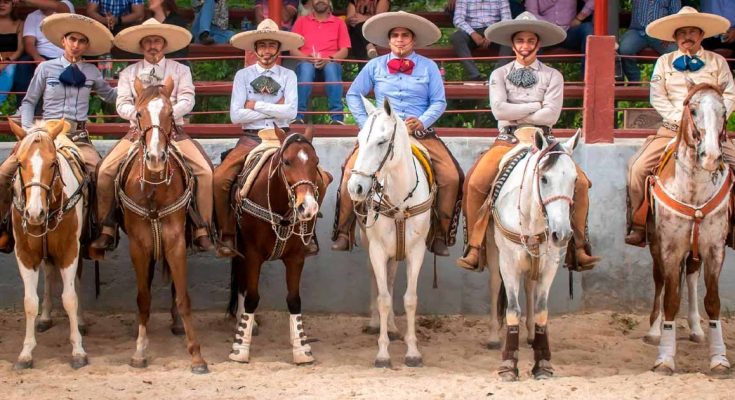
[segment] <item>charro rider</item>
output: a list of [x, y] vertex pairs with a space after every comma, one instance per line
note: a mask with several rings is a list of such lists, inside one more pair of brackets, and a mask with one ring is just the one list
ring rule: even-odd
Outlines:
[[[540, 47], [555, 45], [565, 40], [566, 33], [556, 25], [537, 19], [532, 13], [524, 12], [515, 19], [496, 23], [487, 28], [485, 35], [491, 42], [512, 47], [516, 57], [515, 61], [493, 71], [490, 77], [490, 102], [492, 113], [498, 121], [499, 136], [490, 149], [481, 156], [469, 172], [465, 192], [464, 210], [468, 235], [468, 248], [465, 256], [457, 260], [457, 266], [472, 270], [478, 269], [480, 252], [491, 215], [491, 211], [482, 207], [488, 196], [498, 173], [500, 161], [519, 141], [515, 134], [516, 130], [525, 127], [536, 127], [542, 129], [545, 135], [550, 136], [552, 127], [559, 118], [563, 102], [563, 77], [560, 72], [540, 62], [536, 57]], [[579, 177], [576, 183], [572, 223], [577, 267], [583, 269], [592, 267], [600, 259], [590, 255], [586, 243], [586, 222], [589, 205], [588, 192], [590, 183], [585, 174], [577, 167]]]
[[212, 211], [212, 168], [208, 158], [197, 142], [187, 136], [183, 131], [183, 117], [193, 109], [195, 101], [195, 90], [190, 69], [181, 63], [165, 58], [165, 54], [177, 51], [187, 46], [191, 40], [191, 35], [188, 30], [177, 26], [160, 23], [152, 18], [140, 25], [124, 29], [115, 36], [114, 43], [117, 48], [136, 54], [142, 54], [144, 59], [125, 68], [120, 74], [118, 87], [117, 112], [121, 117], [130, 121], [130, 130], [102, 160], [98, 173], [97, 197], [98, 215], [101, 225], [101, 234], [90, 246], [101, 251], [108, 249], [113, 245], [116, 226], [114, 204], [114, 181], [119, 165], [128, 155], [128, 151], [137, 137], [137, 130], [134, 83], [137, 76], [145, 86], [162, 84], [169, 76], [173, 79], [174, 87], [170, 100], [173, 106], [173, 116], [176, 127], [173, 142], [191, 169], [196, 178], [196, 188], [195, 199], [200, 221], [194, 232], [194, 245], [200, 250], [211, 250], [213, 246], [209, 238], [208, 230], [211, 225]]
[[[82, 56], [95, 56], [109, 52], [112, 45], [112, 35], [107, 28], [95, 20], [76, 14], [60, 13], [47, 17], [40, 27], [45, 36], [55, 45], [63, 48], [64, 52], [61, 57], [43, 62], [37, 68], [32, 79], [27, 93], [21, 105], [21, 120], [23, 128], [28, 129], [33, 125], [36, 104], [43, 99], [43, 120], [64, 119], [72, 125], [68, 136], [77, 144], [89, 175], [93, 178], [100, 156], [89, 139], [86, 128], [91, 91], [94, 90], [106, 102], [111, 103], [115, 101], [117, 92], [103, 78], [98, 68], [94, 65], [82, 62]], [[0, 168], [0, 214], [4, 219], [8, 214], [12, 195], [11, 182], [17, 168], [17, 159], [12, 153]], [[8, 233], [2, 228], [7, 225], [3, 223], [0, 227], [0, 250], [10, 251]]]
[[250, 151], [260, 143], [258, 132], [263, 129], [278, 127], [285, 131], [289, 130], [288, 124], [297, 114], [297, 79], [294, 72], [276, 64], [280, 52], [302, 47], [304, 40], [301, 35], [285, 31], [280, 31], [277, 24], [268, 18], [260, 23], [255, 31], [242, 32], [232, 37], [230, 43], [235, 47], [248, 51], [253, 51], [257, 58], [257, 63], [238, 71], [234, 78], [230, 109], [230, 117], [233, 123], [240, 124], [244, 133], [235, 147], [231, 150], [214, 171], [214, 198], [216, 219], [222, 242], [216, 251], [220, 257], [234, 257], [236, 225], [235, 215], [231, 205], [231, 189]]
[[[382, 47], [391, 49], [390, 53], [369, 61], [353, 82], [346, 96], [347, 104], [359, 126], [363, 126], [367, 117], [361, 96], [367, 96], [372, 90], [379, 105], [385, 97], [389, 99], [393, 108], [405, 121], [410, 133], [428, 150], [436, 178], [438, 189], [435, 206], [439, 224], [434, 234], [431, 249], [436, 255], [449, 256], [447, 245], [452, 245], [457, 223], [463, 173], [457, 162], [432, 127], [447, 107], [442, 78], [435, 62], [414, 52], [414, 48], [427, 47], [439, 39], [442, 33], [431, 21], [416, 15], [400, 11], [377, 14], [366, 21], [363, 27], [363, 34], [368, 41]], [[353, 206], [347, 191], [347, 182], [357, 156], [357, 146], [348, 158], [344, 167], [338, 203], [338, 217], [335, 221], [334, 243], [331, 249], [343, 251], [350, 249], [355, 220]]]
[[[678, 13], [658, 19], [647, 26], [646, 33], [650, 36], [663, 41], [675, 40], [678, 50], [662, 55], [656, 62], [650, 84], [650, 102], [663, 119], [663, 125], [654, 136], [649, 136], [643, 145], [629, 163], [628, 193], [632, 213], [643, 203], [646, 187], [646, 179], [656, 166], [666, 146], [676, 135], [683, 110], [683, 102], [688, 93], [687, 79], [696, 84], [707, 83], [723, 89], [724, 104], [727, 110], [726, 119], [731, 114], [735, 105], [735, 90], [732, 73], [725, 59], [717, 53], [705, 50], [701, 46], [702, 40], [725, 32], [731, 27], [729, 21], [721, 16], [700, 12], [690, 7], [683, 7]], [[625, 239], [626, 244], [645, 246], [645, 227], [633, 224], [632, 229]], [[735, 148], [729, 139], [722, 144], [723, 159], [731, 168], [735, 166]]]

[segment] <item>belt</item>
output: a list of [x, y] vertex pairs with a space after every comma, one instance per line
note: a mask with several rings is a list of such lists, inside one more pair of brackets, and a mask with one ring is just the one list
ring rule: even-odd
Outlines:
[[513, 135], [518, 128], [531, 127], [535, 127], [541, 129], [545, 137], [551, 135], [551, 127], [547, 126], [537, 125], [521, 125], [515, 126], [513, 125], [509, 125], [502, 128], [501, 127], [500, 134]]
[[86, 125], [87, 121], [77, 121], [69, 120], [70, 125], [70, 133], [74, 133], [70, 138], [73, 142], [82, 141], [88, 141], [88, 137], [89, 137], [88, 133], [86, 129]]
[[413, 136], [418, 139], [422, 139], [429, 136], [435, 136], [436, 134], [433, 127], [430, 127], [423, 130], [413, 132]]
[[[243, 129], [243, 133], [247, 136], [257, 136], [258, 134], [262, 129]], [[280, 129], [286, 133], [290, 133], [290, 128], [288, 127], [282, 127], [284, 128], [279, 127], [279, 129]], [[267, 128], [262, 128], [265, 129], [269, 129]]]

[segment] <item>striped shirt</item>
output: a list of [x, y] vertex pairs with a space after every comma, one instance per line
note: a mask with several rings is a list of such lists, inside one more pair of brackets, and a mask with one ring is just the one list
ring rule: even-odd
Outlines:
[[454, 26], [470, 35], [478, 29], [483, 29], [497, 22], [504, 20], [508, 20], [512, 18], [509, 5], [508, 0], [456, 0], [453, 22]]
[[681, 0], [632, 0], [632, 15], [630, 29], [645, 31], [645, 27], [653, 21], [669, 15], [677, 13], [681, 7]]

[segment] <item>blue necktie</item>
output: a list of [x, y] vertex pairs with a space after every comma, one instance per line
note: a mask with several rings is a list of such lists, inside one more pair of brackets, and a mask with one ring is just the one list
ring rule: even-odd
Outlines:
[[696, 72], [704, 66], [704, 61], [695, 55], [696, 56], [691, 57], [687, 55], [683, 55], [675, 59], [673, 63], [673, 67], [678, 71], [688, 71]]

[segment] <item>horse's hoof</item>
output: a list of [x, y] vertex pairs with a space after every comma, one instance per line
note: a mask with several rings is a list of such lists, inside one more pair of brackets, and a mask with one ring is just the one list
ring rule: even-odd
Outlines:
[[417, 357], [406, 357], [405, 360], [405, 365], [408, 367], [423, 367], [423, 363], [422, 358], [421, 356]]
[[185, 330], [183, 326], [182, 326], [175, 325], [170, 328], [172, 334], [176, 336], [181, 336], [185, 335]]
[[390, 359], [376, 359], [374, 363], [374, 367], [377, 368], [388, 368], [388, 369], [392, 368], [392, 367]]
[[39, 320], [36, 325], [36, 332], [41, 333], [46, 331], [50, 329], [53, 325], [53, 321], [50, 319], [48, 320]]
[[689, 336], [689, 340], [695, 343], [701, 343], [705, 342], [705, 338], [704, 334], [700, 334], [692, 333]]
[[71, 367], [76, 370], [88, 365], [88, 359], [86, 355], [81, 355], [77, 356], [73, 356], [71, 363]]
[[492, 340], [486, 343], [486, 348], [490, 350], [499, 350], [501, 347], [501, 342], [498, 340]]
[[519, 373], [517, 369], [513, 370], [515, 371], [511, 370], [500, 371], [499, 374], [501, 381], [506, 382], [514, 382], [518, 380], [519, 374]]
[[210, 373], [206, 364], [201, 364], [203, 365], [196, 365], [192, 366], [191, 371], [194, 374], [200, 375]]
[[140, 359], [134, 358], [132, 358], [130, 364], [132, 367], [137, 368], [147, 368], [148, 366], [148, 360], [145, 358]]
[[88, 330], [87, 325], [79, 325], [78, 328], [79, 331], [82, 336], [86, 336], [88, 334]]
[[661, 364], [660, 364], [653, 367], [652, 371], [660, 375], [666, 376], [670, 376], [674, 374], [674, 369], [667, 365]]
[[311, 351], [300, 351], [296, 352], [293, 352], [293, 361], [295, 365], [308, 365], [313, 364], [315, 360]]
[[658, 346], [660, 342], [660, 336], [649, 335], [645, 335], [643, 338], [643, 342], [650, 345]]
[[234, 361], [240, 363], [249, 363], [249, 351], [243, 350], [233, 350], [229, 353], [228, 358], [232, 361]]
[[550, 362], [546, 360], [541, 360], [535, 365], [531, 371], [535, 379], [540, 380], [553, 378], [553, 368]]
[[715, 366], [710, 368], [710, 374], [715, 377], [729, 377], [731, 374], [731, 368], [725, 365], [720, 364], [720, 365]]
[[368, 325], [367, 325], [363, 327], [362, 332], [366, 334], [373, 335], [377, 335], [380, 333], [380, 329], [379, 327], [375, 327]]
[[31, 359], [27, 360], [19, 360], [14, 364], [13, 369], [16, 370], [20, 370], [29, 369], [33, 368], [33, 361], [34, 360]]

